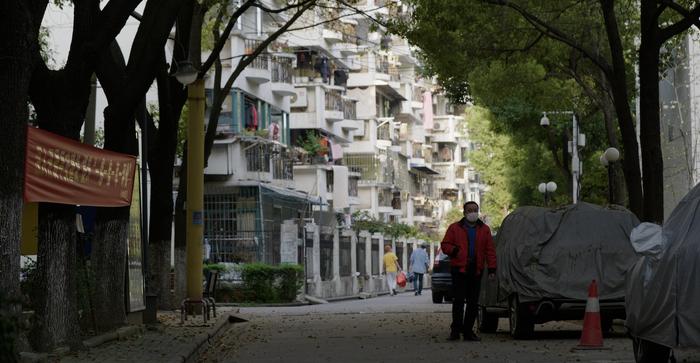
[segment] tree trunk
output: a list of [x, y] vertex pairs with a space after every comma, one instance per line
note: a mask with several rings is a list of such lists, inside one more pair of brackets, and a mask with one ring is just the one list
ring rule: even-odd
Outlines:
[[657, 24], [656, 7], [656, 2], [641, 1], [641, 41], [639, 51], [640, 113], [640, 140], [642, 156], [642, 161], [644, 196], [644, 221], [662, 223], [664, 218], [663, 171], [663, 162], [660, 139], [659, 69], [660, 65], [659, 56], [661, 43]]
[[627, 85], [626, 66], [624, 58], [624, 49], [622, 45], [615, 13], [613, 0], [601, 0], [601, 6], [609, 42], [613, 68], [605, 73], [610, 85], [613, 102], [617, 116], [622, 138], [623, 150], [623, 156], [622, 161], [629, 200], [629, 209], [641, 219], [644, 214], [644, 196], [642, 190], [640, 164], [636, 131], [629, 102], [630, 100]]
[[186, 92], [176, 80], [167, 73], [167, 65], [164, 60], [160, 71], [157, 76], [159, 95], [159, 109], [160, 113], [159, 126], [153, 150], [149, 150], [149, 167], [151, 178], [151, 205], [158, 207], [152, 209], [150, 229], [149, 254], [150, 258], [149, 265], [150, 275], [147, 280], [150, 291], [158, 296], [158, 304], [160, 309], [172, 309], [175, 305], [170, 290], [171, 245], [174, 207], [173, 200], [173, 177], [179, 121], [182, 108], [186, 100]]
[[3, 157], [3, 161], [0, 165], [0, 205], [0, 267], [0, 292], [6, 297], [14, 301], [11, 310], [19, 311], [20, 307], [18, 303], [20, 295], [19, 281], [22, 197], [26, 127], [28, 116], [27, 100], [31, 75], [31, 65], [32, 47], [37, 47], [36, 39], [31, 37], [31, 16], [23, 1], [2, 1], [0, 5], [0, 34], [3, 34], [3, 40], [0, 44], [0, 112], [0, 128], [5, 136], [0, 144], [0, 153]]
[[92, 290], [92, 303], [95, 311], [96, 321], [96, 330], [101, 331], [109, 331], [126, 324], [125, 295], [126, 260], [127, 252], [126, 243], [128, 235], [129, 215], [129, 207], [117, 207], [115, 208], [98, 208], [96, 217], [95, 232], [91, 257], [91, 267], [93, 279]]
[[35, 298], [36, 320], [32, 335], [33, 345], [39, 351], [49, 351], [57, 347], [67, 345], [74, 349], [80, 345], [77, 287], [75, 275], [76, 265], [76, 240], [75, 217], [76, 211], [74, 206], [56, 204], [42, 203], [39, 207], [39, 243], [37, 261], [37, 277], [38, 285]]
[[186, 296], [186, 232], [187, 216], [185, 207], [187, 184], [187, 165], [186, 161], [187, 145], [185, 143], [182, 162], [179, 174], [180, 174], [177, 196], [175, 204], [175, 238], [174, 242], [175, 286], [174, 297], [177, 304], [184, 300]]

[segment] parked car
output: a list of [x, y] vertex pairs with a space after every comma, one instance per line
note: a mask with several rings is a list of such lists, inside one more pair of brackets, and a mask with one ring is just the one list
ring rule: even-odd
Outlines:
[[596, 280], [598, 285], [602, 330], [611, 330], [613, 319], [625, 317], [625, 272], [636, 262], [636, 255], [630, 244], [629, 232], [640, 223], [634, 214], [621, 207], [603, 207], [582, 202], [577, 204], [554, 209], [535, 207], [522, 207], [509, 214], [503, 222], [495, 241], [498, 261], [497, 279], [491, 280], [485, 278], [482, 282], [478, 320], [480, 330], [485, 333], [496, 332], [499, 317], [508, 317], [510, 325], [510, 333], [515, 339], [528, 338], [533, 332], [535, 324], [559, 320], [580, 320], [584, 316], [588, 290], [592, 280]]
[[626, 308], [628, 313], [626, 324], [633, 341], [634, 354], [637, 362], [668, 362], [672, 351], [678, 361], [686, 361], [684, 355], [694, 355], [688, 360], [697, 361], [700, 356], [700, 277], [700, 210], [700, 185], [692, 189], [683, 199], [673, 211], [662, 227], [645, 223], [634, 230], [631, 237], [634, 248], [642, 255], [627, 275], [627, 293]]
[[452, 281], [451, 277], [450, 260], [449, 256], [443, 253], [438, 248], [435, 258], [431, 275], [431, 290], [433, 303], [437, 303], [438, 304], [443, 302], [443, 300], [448, 301], [452, 301], [452, 292], [451, 287]]

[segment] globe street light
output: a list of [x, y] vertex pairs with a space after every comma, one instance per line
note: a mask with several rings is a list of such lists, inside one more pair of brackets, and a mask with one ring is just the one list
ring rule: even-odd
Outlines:
[[540, 122], [541, 127], [547, 127], [550, 125], [550, 121], [546, 114], [564, 114], [572, 116], [572, 140], [568, 144], [568, 149], [572, 156], [571, 164], [572, 178], [572, 200], [575, 205], [579, 199], [579, 180], [582, 173], [582, 163], [579, 158], [579, 149], [585, 146], [586, 141], [585, 134], [580, 133], [578, 122], [575, 113], [572, 111], [551, 111], [547, 112], [544, 112]]
[[556, 191], [557, 187], [556, 183], [552, 181], [545, 183], [544, 182], [539, 184], [538, 189], [540, 193], [544, 194], [545, 204], [547, 207], [549, 203], [550, 195], [552, 194]]
[[620, 154], [619, 150], [613, 147], [610, 147], [604, 151], [600, 157], [600, 161], [603, 166], [607, 168], [608, 174], [608, 200], [609, 204], [614, 204], [615, 199], [614, 194], [614, 168], [612, 164], [613, 163], [619, 160]]

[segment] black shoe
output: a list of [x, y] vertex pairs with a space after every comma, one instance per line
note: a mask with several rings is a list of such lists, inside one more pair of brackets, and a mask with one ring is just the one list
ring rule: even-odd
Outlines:
[[469, 332], [471, 333], [464, 334], [464, 340], [467, 341], [473, 341], [478, 342], [482, 339], [473, 332]]
[[417, 292], [415, 292], [414, 295], [417, 296], [420, 294]]
[[396, 290], [394, 289], [393, 291], [392, 289], [393, 295], [396, 295]]
[[460, 340], [460, 334], [458, 333], [451, 333], [447, 339], [449, 341], [456, 341]]

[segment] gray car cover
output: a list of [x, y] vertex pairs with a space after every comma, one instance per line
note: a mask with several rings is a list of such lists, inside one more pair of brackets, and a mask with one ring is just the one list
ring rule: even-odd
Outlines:
[[656, 239], [661, 248], [656, 254], [646, 254], [639, 259], [627, 276], [626, 323], [632, 335], [669, 347], [700, 348], [700, 185], [692, 189], [673, 211], [663, 227], [661, 235]]
[[522, 207], [509, 214], [503, 223], [496, 239], [499, 287], [498, 300], [503, 303], [513, 291], [518, 293], [521, 302], [539, 300], [543, 298], [560, 299], [587, 299], [588, 288], [592, 280], [597, 280], [600, 299], [616, 299], [625, 297], [625, 273], [636, 261], [637, 257], [629, 242], [630, 231], [640, 223], [635, 215], [619, 206], [603, 207], [582, 202], [577, 204], [554, 209], [535, 207]]

